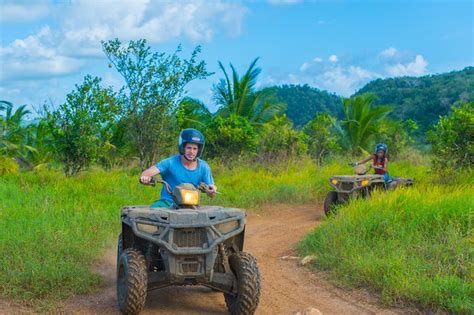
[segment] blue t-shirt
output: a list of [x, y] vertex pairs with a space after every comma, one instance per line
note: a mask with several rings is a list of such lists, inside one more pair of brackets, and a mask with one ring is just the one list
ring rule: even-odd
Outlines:
[[[210, 167], [205, 161], [198, 159], [198, 164], [195, 170], [190, 170], [186, 168], [181, 161], [181, 155], [174, 155], [157, 163], [155, 166], [159, 169], [162, 179], [170, 185], [172, 190], [178, 185], [184, 183], [190, 183], [197, 187], [202, 181], [207, 185], [214, 185], [214, 181], [212, 175]], [[173, 202], [172, 196], [168, 193], [164, 187], [161, 189], [161, 199], [169, 200]]]

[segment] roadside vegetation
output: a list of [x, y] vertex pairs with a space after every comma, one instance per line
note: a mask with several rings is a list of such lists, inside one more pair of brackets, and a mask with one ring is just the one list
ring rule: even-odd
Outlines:
[[[328, 270], [338, 281], [347, 285], [368, 287], [381, 293], [388, 303], [409, 302], [421, 307], [450, 312], [469, 313], [472, 309], [472, 246], [474, 104], [470, 94], [460, 90], [457, 98], [453, 93], [449, 112], [438, 121], [426, 122], [419, 129], [417, 117], [398, 119], [397, 108], [381, 104], [378, 95], [367, 93], [343, 99], [329, 93], [317, 92], [306, 86], [296, 88], [288, 86], [257, 90], [256, 83], [261, 70], [255, 58], [242, 74], [231, 64], [227, 67], [219, 62], [221, 79], [213, 85], [215, 112], [209, 111], [209, 105], [186, 94], [186, 87], [190, 82], [211, 76], [200, 56], [202, 48], [196, 47], [188, 58], [183, 57], [180, 46], [171, 54], [153, 52], [144, 39], [126, 44], [114, 40], [101, 43], [109, 63], [123, 78], [125, 85], [117, 90], [103, 85], [101, 78], [89, 75], [68, 94], [65, 102], [55, 107], [46, 106], [33, 118], [26, 105], [18, 106], [5, 100], [0, 101], [0, 254], [0, 295], [44, 310], [69, 296], [96, 290], [101, 281], [91, 268], [108, 246], [115, 243], [120, 222], [119, 209], [126, 204], [148, 204], [158, 198], [158, 190], [139, 185], [137, 178], [141, 170], [161, 159], [175, 153], [178, 133], [185, 128], [197, 128], [206, 135], [204, 157], [211, 165], [221, 195], [211, 201], [205, 197], [203, 203], [246, 208], [256, 211], [264, 204], [291, 203], [318, 204], [329, 189], [329, 175], [353, 173], [347, 163], [367, 156], [379, 141], [389, 145], [391, 175], [416, 178], [416, 185], [389, 193], [375, 193], [371, 199], [352, 201], [310, 234], [299, 246], [302, 253], [316, 256], [315, 266]], [[294, 104], [307, 99], [306, 93], [320, 98], [321, 106], [310, 100], [312, 112], [295, 110]], [[472, 69], [467, 71], [466, 78], [470, 80]]]

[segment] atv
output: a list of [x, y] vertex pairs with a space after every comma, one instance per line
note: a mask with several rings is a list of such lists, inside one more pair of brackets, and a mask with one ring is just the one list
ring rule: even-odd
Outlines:
[[355, 175], [341, 175], [331, 176], [329, 180], [330, 185], [336, 190], [329, 191], [324, 202], [324, 211], [327, 216], [334, 212], [334, 206], [345, 203], [351, 198], [364, 197], [368, 197], [373, 190], [378, 189], [389, 190], [401, 186], [409, 186], [413, 184], [413, 179], [409, 178], [393, 177], [387, 178], [383, 175], [366, 175], [367, 167], [364, 165], [359, 165], [355, 166]]
[[199, 206], [200, 192], [206, 192], [209, 188], [202, 183], [198, 188], [191, 184], [182, 184], [171, 190], [170, 185], [164, 181], [152, 177], [151, 186], [161, 183], [174, 199], [174, 206], [170, 208], [151, 208], [147, 206], [127, 206], [121, 209], [122, 232], [118, 239], [117, 270], [117, 298], [120, 311], [124, 314], [138, 314], [144, 307], [148, 291], [173, 285], [202, 285], [223, 293], [228, 310], [232, 314], [253, 314], [258, 306], [260, 295], [260, 275], [256, 259], [250, 254], [243, 251], [246, 216], [245, 210], [215, 206]]

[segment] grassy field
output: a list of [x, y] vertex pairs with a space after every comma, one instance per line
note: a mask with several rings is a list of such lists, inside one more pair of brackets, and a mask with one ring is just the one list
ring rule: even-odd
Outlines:
[[[75, 294], [94, 291], [100, 282], [100, 278], [91, 272], [90, 266], [101, 254], [105, 248], [115, 242], [120, 227], [119, 214], [121, 206], [129, 204], [150, 204], [159, 196], [158, 190], [138, 184], [138, 170], [118, 170], [109, 172], [93, 170], [68, 179], [59, 171], [21, 173], [19, 176], [0, 176], [0, 281], [0, 295], [40, 307]], [[339, 165], [331, 165], [318, 169], [308, 160], [300, 163], [272, 167], [271, 170], [262, 168], [237, 167], [230, 170], [215, 164], [214, 177], [223, 194], [212, 200], [206, 199], [202, 202], [238, 207], [251, 208], [258, 211], [258, 207], [265, 203], [291, 202], [296, 203], [310, 202], [320, 199], [328, 188], [327, 177], [334, 172], [343, 172]]]
[[[378, 193], [369, 200], [356, 200], [340, 210], [340, 214], [328, 220], [301, 242], [301, 253], [317, 255], [316, 266], [327, 270], [342, 283], [358, 286], [368, 286], [380, 291], [387, 302], [409, 301], [429, 307], [456, 312], [465, 312], [471, 308], [472, 284], [472, 245], [473, 175], [448, 184], [432, 184], [440, 181], [438, 175], [428, 173], [428, 168], [421, 163], [404, 161], [391, 164], [392, 174], [417, 178], [414, 188], [399, 190], [390, 194]], [[119, 230], [119, 210], [125, 204], [149, 204], [159, 197], [158, 190], [138, 184], [138, 169], [112, 171], [90, 170], [72, 178], [66, 178], [60, 171], [32, 172], [0, 177], [0, 295], [44, 309], [71, 295], [95, 291], [100, 283], [100, 278], [91, 272], [91, 266], [101, 255], [106, 247], [114, 244]], [[256, 211], [265, 203], [306, 203], [322, 201], [329, 188], [328, 177], [334, 174], [351, 173], [351, 168], [333, 163], [319, 168], [308, 160], [281, 165], [263, 166], [262, 165], [230, 167], [211, 162], [217, 184], [222, 194], [212, 201], [205, 197], [203, 203], [247, 208]]]
[[442, 181], [433, 174], [419, 174], [420, 168], [413, 169], [409, 163], [402, 163], [396, 166], [401, 173], [408, 170], [419, 180], [414, 187], [403, 189], [388, 193], [381, 192], [375, 193], [369, 200], [354, 200], [347, 206], [339, 208], [339, 214], [331, 218], [308, 235], [300, 244], [300, 250], [303, 255], [312, 255], [316, 257], [315, 266], [329, 271], [334, 280], [341, 284], [359, 287], [368, 287], [382, 294], [383, 299], [388, 303], [407, 302], [416, 306], [437, 311], [462, 314], [472, 314], [474, 310], [474, 262], [473, 241], [474, 189], [472, 173], [461, 174], [449, 184], [432, 184]]

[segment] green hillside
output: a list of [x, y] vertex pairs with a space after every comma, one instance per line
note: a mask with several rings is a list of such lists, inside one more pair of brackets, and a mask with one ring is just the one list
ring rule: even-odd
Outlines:
[[[437, 121], [440, 115], [448, 114], [452, 104], [459, 102], [474, 102], [474, 67], [468, 67], [463, 70], [436, 75], [431, 75], [420, 77], [403, 77], [373, 80], [354, 94], [358, 95], [369, 92], [376, 94], [379, 98], [376, 104], [387, 104], [394, 107], [392, 117], [404, 120], [413, 118], [420, 126], [423, 132], [431, 125]], [[286, 114], [293, 122], [296, 128], [303, 126], [319, 112], [327, 112], [336, 116], [340, 115], [342, 110], [340, 96], [306, 85], [284, 85], [268, 87], [260, 91], [267, 97], [272, 96], [288, 104]]]
[[307, 85], [284, 85], [280, 86], [275, 86], [266, 88], [261, 91], [265, 96], [270, 95], [274, 96], [280, 101], [285, 102], [287, 105], [286, 115], [293, 121], [295, 127], [299, 128], [303, 126], [319, 112], [328, 112], [334, 115], [342, 112], [342, 107], [340, 97], [335, 94], [332, 94]]
[[413, 119], [419, 124], [422, 130], [426, 130], [428, 126], [436, 122], [440, 115], [444, 115], [448, 113], [453, 103], [460, 102], [470, 102], [474, 101], [474, 67], [468, 67], [461, 71], [454, 71], [447, 73], [436, 75], [431, 75], [420, 77], [404, 77], [384, 79], [378, 79], [369, 83], [357, 92], [356, 95], [369, 92], [374, 93], [379, 97], [378, 104], [388, 104], [393, 106], [394, 110], [392, 116], [403, 120], [408, 119]]

